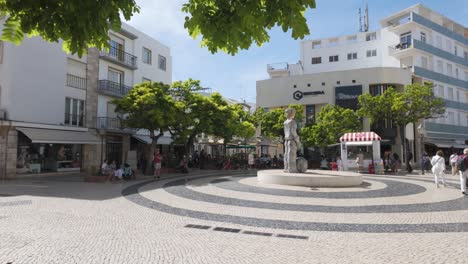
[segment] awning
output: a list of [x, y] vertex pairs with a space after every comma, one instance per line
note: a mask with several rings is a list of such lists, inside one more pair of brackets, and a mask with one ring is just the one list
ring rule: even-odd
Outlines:
[[226, 146], [226, 149], [256, 149], [256, 146], [248, 145], [230, 145]]
[[340, 142], [347, 142], [352, 141], [356, 142], [357, 141], [380, 141], [381, 139], [381, 137], [374, 132], [354, 132], [352, 133], [346, 133], [341, 137], [340, 138]]
[[423, 143], [428, 144], [434, 145], [440, 148], [450, 148], [461, 149], [468, 148], [468, 145], [458, 144], [454, 143], [456, 142], [451, 142], [435, 140], [430, 140]]
[[16, 130], [20, 131], [26, 135], [33, 143], [61, 144], [101, 144], [101, 139], [94, 135], [89, 132], [74, 131], [60, 130], [49, 129], [31, 128], [17, 127]]
[[[135, 134], [131, 136], [133, 137], [142, 143], [147, 144], [151, 144], [152, 142], [152, 140], [150, 136], [146, 135], [141, 135]], [[163, 136], [159, 137], [157, 143], [159, 145], [170, 145], [172, 142], [173, 141], [171, 137]]]

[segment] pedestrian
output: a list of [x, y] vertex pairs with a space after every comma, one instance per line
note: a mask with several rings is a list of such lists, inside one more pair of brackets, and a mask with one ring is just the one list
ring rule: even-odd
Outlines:
[[455, 150], [454, 150], [452, 154], [449, 158], [450, 165], [452, 169], [452, 175], [456, 175], [457, 171], [458, 171], [457, 166], [457, 162], [459, 157]]
[[158, 149], [157, 148], [154, 154], [153, 162], [154, 168], [154, 179], [159, 179], [160, 177], [161, 169], [161, 165], [162, 157]]
[[424, 152], [421, 158], [421, 173], [422, 175], [426, 174], [423, 172], [428, 171], [431, 169], [431, 165], [429, 156], [428, 156], [427, 152]]
[[255, 164], [255, 158], [253, 150], [250, 154], [249, 152], [248, 159], [248, 164], [250, 169], [254, 169], [253, 168]]
[[406, 162], [407, 172], [410, 173], [414, 170], [413, 169], [411, 163], [411, 162], [413, 158], [413, 153], [410, 151], [408, 151], [407, 154], [407, 158]]
[[435, 156], [431, 159], [432, 171], [434, 175], [437, 188], [439, 188], [439, 179], [442, 178], [442, 182], [445, 188], [447, 186], [446, 183], [445, 174], [444, 172], [446, 168], [445, 167], [445, 160], [443, 156], [444, 155], [442, 150], [438, 150]]
[[468, 148], [465, 148], [462, 155], [458, 158], [457, 166], [459, 171], [460, 179], [460, 185], [463, 196], [468, 194], [466, 190], [467, 186], [468, 168]]
[[393, 153], [393, 154], [390, 159], [390, 160], [392, 171], [392, 173], [393, 171], [396, 175], [401, 167], [401, 161], [398, 154], [397, 153]]

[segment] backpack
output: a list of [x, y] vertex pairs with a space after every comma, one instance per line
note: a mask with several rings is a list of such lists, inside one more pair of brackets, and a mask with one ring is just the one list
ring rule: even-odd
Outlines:
[[468, 155], [463, 155], [459, 157], [457, 161], [457, 167], [459, 171], [465, 172], [467, 170], [468, 156]]

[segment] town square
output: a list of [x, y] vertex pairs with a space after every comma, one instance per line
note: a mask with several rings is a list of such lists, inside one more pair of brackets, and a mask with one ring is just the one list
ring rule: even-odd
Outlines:
[[295, 1], [153, 0], [54, 0], [36, 1], [0, 0], [0, 264], [39, 263], [453, 263], [468, 262], [468, 21], [466, 0], [443, 2], [432, 0], [359, 1], [317, 0]]

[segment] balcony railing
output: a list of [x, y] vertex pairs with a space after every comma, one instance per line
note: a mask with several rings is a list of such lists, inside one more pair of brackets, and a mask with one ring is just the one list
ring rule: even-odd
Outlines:
[[86, 89], [87, 81], [87, 80], [88, 79], [84, 78], [69, 74], [67, 74], [67, 78], [66, 83], [67, 86], [82, 89]]
[[110, 59], [111, 61], [116, 62], [121, 65], [124, 66], [128, 67], [132, 69], [136, 69], [137, 67], [137, 57], [131, 54], [117, 48], [113, 47], [112, 47], [107, 51], [105, 50], [101, 51], [101, 56], [104, 58]]
[[120, 119], [118, 118], [101, 117], [97, 117], [96, 120], [96, 128], [99, 129], [117, 131], [121, 132], [132, 133], [136, 131], [136, 129], [123, 127]]
[[107, 95], [119, 97], [123, 97], [128, 94], [128, 92], [133, 88], [129, 86], [107, 80], [99, 80], [98, 90], [99, 92]]
[[285, 62], [283, 63], [278, 63], [268, 64], [267, 67], [267, 71], [287, 71], [289, 68], [289, 64]]
[[73, 114], [65, 113], [64, 124], [70, 126], [84, 127], [84, 115], [77, 115]]

